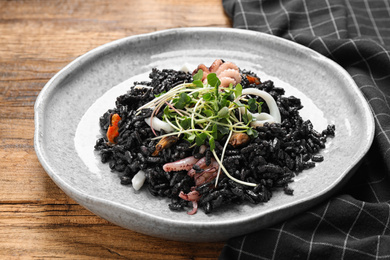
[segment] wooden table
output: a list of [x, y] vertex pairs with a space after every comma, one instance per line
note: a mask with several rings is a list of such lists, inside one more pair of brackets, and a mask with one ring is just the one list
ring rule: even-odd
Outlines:
[[24, 1], [10, 1], [0, 0], [0, 135], [1, 139], [0, 160], [0, 258], [102, 258], [159, 259], [216, 259], [225, 243], [183, 243], [154, 238], [118, 227], [89, 212], [62, 192], [47, 175], [37, 158], [33, 145], [34, 125], [34, 103], [40, 91], [52, 76], [77, 57], [94, 48], [111, 41], [128, 36], [171, 28], [197, 26], [230, 27], [231, 23], [223, 10], [221, 0], [201, 0], [193, 1], [171, 0], [100, 0], [40, 1], [36, 0]]

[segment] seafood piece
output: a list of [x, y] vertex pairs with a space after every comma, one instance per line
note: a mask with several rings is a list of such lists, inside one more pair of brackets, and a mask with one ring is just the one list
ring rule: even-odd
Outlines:
[[182, 191], [179, 193], [179, 197], [185, 200], [190, 201], [198, 201], [200, 199], [200, 195], [198, 191], [194, 190], [190, 191], [190, 192], [186, 194]]
[[176, 143], [179, 138], [175, 136], [164, 136], [157, 144], [155, 150], [152, 155], [153, 156], [157, 156], [161, 150], [171, 147], [174, 143]]
[[196, 187], [197, 187], [203, 184], [211, 181], [217, 177], [219, 166], [218, 162], [212, 158], [211, 160], [211, 164], [201, 172], [199, 173], [195, 173], [194, 178]]
[[191, 156], [174, 162], [164, 164], [163, 166], [163, 170], [166, 172], [175, 171], [187, 170], [188, 172], [192, 167], [198, 160], [193, 156]]
[[222, 63], [223, 65], [223, 61], [220, 59], [216, 59], [218, 60], [215, 60], [209, 68], [210, 73], [215, 73], [221, 65]]
[[[194, 165], [197, 165], [200, 169], [204, 169], [206, 165], [206, 159], [207, 158], [203, 157], [197, 161]], [[187, 175], [191, 176], [189, 177], [194, 177], [194, 176], [196, 172], [197, 171], [193, 168], [192, 168], [188, 171]]]
[[203, 64], [199, 64], [197, 68], [193, 71], [192, 75], [195, 75], [200, 69], [204, 72], [203, 73], [202, 81], [205, 81], [207, 79], [207, 75], [211, 73], [215, 73], [220, 66], [223, 62], [221, 59], [218, 59], [214, 61], [210, 67], [207, 67]]
[[192, 76], [196, 74], [200, 69], [204, 72], [203, 73], [202, 81], [205, 81], [207, 78], [207, 76], [210, 72], [209, 68], [208, 68], [203, 64], [199, 64], [201, 65], [198, 65], [197, 69], [194, 70], [192, 74]]
[[111, 114], [110, 117], [110, 122], [108, 130], [106, 135], [108, 140], [110, 144], [116, 144], [117, 142], [117, 138], [119, 135], [119, 129], [118, 124], [121, 119], [121, 117], [117, 114]]
[[229, 140], [229, 144], [230, 144], [235, 148], [246, 144], [250, 141], [250, 137], [245, 133], [238, 132], [234, 132]]
[[[246, 88], [242, 90], [242, 95], [255, 95], [260, 97], [265, 101], [268, 106], [270, 113], [271, 114], [263, 113], [265, 112], [251, 114], [254, 119], [255, 119], [251, 124], [252, 127], [263, 126], [264, 122], [273, 123], [281, 123], [281, 117], [279, 109], [273, 97], [268, 93], [264, 91], [254, 88]], [[241, 114], [245, 113], [245, 108], [241, 107], [240, 110]], [[251, 113], [248, 110], [247, 113]]]
[[186, 194], [182, 191], [179, 193], [179, 197], [187, 201], [191, 201], [192, 203], [193, 208], [191, 211], [187, 212], [187, 214], [192, 215], [196, 213], [197, 211], [198, 206], [198, 202], [200, 198], [199, 192], [195, 190], [193, 190]]
[[143, 185], [146, 178], [145, 173], [145, 172], [141, 170], [133, 177], [132, 181], [132, 185], [135, 190], [139, 190]]
[[251, 115], [255, 118], [255, 121], [251, 122], [251, 125], [252, 127], [263, 126], [266, 122], [271, 124], [272, 123], [277, 123], [277, 119], [276, 121], [275, 118], [269, 114], [265, 113], [256, 113]]
[[164, 130], [165, 132], [169, 133], [174, 131], [174, 128], [169, 124], [165, 122], [154, 116], [154, 117], [145, 118], [145, 122], [151, 127], [155, 130], [158, 131]]
[[[179, 193], [179, 197], [185, 200], [192, 202], [193, 208], [191, 211], [187, 212], [190, 216], [196, 213], [198, 206], [198, 202], [201, 196], [198, 191], [195, 190], [195, 188], [205, 183], [212, 181], [216, 177], [218, 173], [219, 165], [217, 161], [213, 158], [211, 158], [211, 162], [208, 166], [206, 163], [207, 160], [205, 156], [199, 160], [194, 158], [194, 156], [191, 156], [178, 161], [172, 163], [168, 163], [163, 166], [164, 172], [173, 171], [188, 170], [188, 175], [194, 179], [195, 185], [190, 192], [186, 194], [182, 191]], [[197, 172], [193, 167], [195, 165], [199, 166], [197, 168], [201, 170]]]
[[200, 168], [201, 170], [202, 171], [198, 172], [193, 168], [188, 171], [187, 175], [194, 178], [196, 186], [196, 187], [201, 185], [214, 179], [219, 168], [219, 165], [217, 161], [213, 158], [211, 158], [211, 162], [210, 165], [206, 165], [207, 159], [208, 158], [204, 157], [203, 157], [195, 164], [199, 170]]
[[195, 75], [201, 68], [203, 71], [203, 75], [202, 80], [205, 84], [207, 80], [207, 75], [211, 73], [215, 73], [218, 78], [220, 79], [221, 83], [220, 87], [224, 88], [225, 87], [229, 87], [230, 84], [235, 85], [241, 82], [241, 75], [239, 69], [234, 63], [230, 62], [225, 62], [220, 59], [218, 59], [214, 61], [212, 65], [208, 68], [203, 64], [201, 64], [193, 71], [192, 75]]
[[235, 83], [237, 83], [241, 82], [241, 76], [238, 70], [231, 69], [227, 69], [225, 70], [224, 70], [220, 73], [218, 75], [219, 78], [229, 78], [233, 79]]
[[236, 85], [236, 81], [232, 78], [226, 77], [221, 77], [223, 78], [219, 78], [221, 82], [221, 85], [220, 86], [224, 87], [228, 87], [230, 84], [235, 85]]
[[239, 69], [234, 63], [230, 62], [226, 62], [222, 64], [219, 67], [216, 72], [216, 76], [221, 80], [221, 87], [229, 87], [230, 83], [234, 86], [239, 83], [241, 82], [241, 75]]
[[231, 62], [227, 61], [227, 62], [222, 63], [218, 68], [215, 73], [218, 75], [222, 73], [224, 71], [230, 69], [237, 71], [239, 71], [239, 70], [238, 66]]
[[246, 76], [246, 77], [248, 80], [250, 84], [254, 84], [258, 85], [262, 83], [261, 82], [259, 78], [253, 76], [247, 75]]

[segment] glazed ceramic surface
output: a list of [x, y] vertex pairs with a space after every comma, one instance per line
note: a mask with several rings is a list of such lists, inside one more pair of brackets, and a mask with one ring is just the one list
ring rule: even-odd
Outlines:
[[[174, 240], [200, 242], [225, 240], [231, 237], [244, 234], [270, 226], [303, 211], [327, 198], [345, 183], [372, 143], [374, 130], [373, 118], [367, 103], [349, 75], [337, 64], [309, 49], [280, 38], [247, 30], [212, 28], [182, 28], [129, 37], [99, 47], [79, 57], [54, 76], [45, 86], [36, 100], [35, 109], [35, 149], [41, 164], [56, 184], [69, 196], [95, 214], [122, 227], [153, 236]], [[263, 81], [272, 79], [277, 87], [286, 88], [286, 94], [301, 98], [304, 107], [301, 112], [302, 118], [311, 120], [318, 131], [322, 131], [329, 124], [336, 124], [336, 137], [328, 139], [327, 146], [321, 153], [325, 159], [314, 168], [304, 171], [297, 176], [291, 186], [295, 191], [293, 196], [284, 195], [283, 191], [276, 192], [268, 203], [255, 205], [245, 204], [227, 207], [207, 215], [200, 209], [195, 215], [170, 211], [168, 207], [169, 199], [152, 197], [144, 187], [138, 193], [130, 186], [121, 185], [117, 174], [110, 171], [108, 164], [102, 164], [93, 147], [99, 135], [99, 117], [108, 109], [114, 107], [116, 97], [127, 92], [133, 81], [147, 78], [153, 67], [179, 69], [185, 64], [192, 69], [201, 62], [209, 66], [218, 58], [233, 62], [240, 67], [257, 73]]]

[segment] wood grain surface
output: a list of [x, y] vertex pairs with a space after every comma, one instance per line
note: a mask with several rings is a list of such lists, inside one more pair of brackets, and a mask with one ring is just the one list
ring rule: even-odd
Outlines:
[[94, 48], [111, 41], [128, 36], [171, 28], [196, 26], [231, 27], [231, 23], [223, 10], [221, 0], [200, 0], [194, 1], [172, 0], [129, 0], [103, 1], [83, 0], [61, 1], [10, 1], [0, 0], [0, 133], [1, 141], [0, 148], [0, 259], [36, 258], [40, 259], [51, 258], [84, 259], [82, 258], [127, 259], [216, 259], [225, 243], [185, 243], [165, 240], [147, 236], [118, 227], [89, 212], [66, 195], [52, 182], [38, 161], [33, 145], [34, 125], [34, 103], [39, 92], [52, 76], [77, 57]]

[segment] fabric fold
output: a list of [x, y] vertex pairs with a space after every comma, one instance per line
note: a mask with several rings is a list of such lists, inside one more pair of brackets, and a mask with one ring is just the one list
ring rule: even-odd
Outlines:
[[338, 194], [321, 204], [282, 223], [257, 232], [228, 240], [219, 259], [390, 259], [390, 106], [390, 29], [390, 3], [385, 0], [332, 0], [318, 1], [296, 0], [289, 1], [285, 0], [223, 0], [223, 7], [232, 20], [233, 27], [267, 33], [290, 40], [315, 50], [339, 64], [350, 74], [369, 104], [375, 120], [375, 135], [373, 145], [352, 178]]

